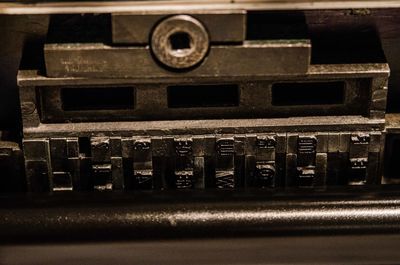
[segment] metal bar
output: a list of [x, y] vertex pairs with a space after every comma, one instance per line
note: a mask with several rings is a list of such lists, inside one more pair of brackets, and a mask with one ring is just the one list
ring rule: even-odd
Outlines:
[[222, 236], [256, 236], [333, 233], [381, 233], [385, 232], [400, 233], [400, 201], [398, 197], [398, 188], [384, 187], [379, 190], [369, 187], [369, 191], [359, 188], [349, 188], [344, 191], [328, 191], [320, 192], [311, 189], [292, 191], [286, 191], [287, 195], [280, 193], [271, 193], [266, 190], [234, 192], [225, 191], [215, 192], [188, 192], [118, 193], [110, 193], [68, 194], [62, 193], [50, 195], [0, 196], [0, 238], [4, 241], [49, 239], [53, 240], [76, 239], [90, 239], [113, 238], [137, 239]]
[[209, 77], [231, 77], [233, 72], [238, 77], [251, 77], [259, 75], [277, 75], [307, 73], [310, 62], [311, 44], [307, 39], [288, 41], [246, 41], [243, 45], [211, 46], [209, 53], [203, 63], [191, 71], [182, 73], [171, 72], [159, 67], [157, 63], [152, 57], [149, 47], [111, 47], [100, 43], [92, 44], [46, 44], [44, 50], [47, 75], [51, 77], [76, 77], [139, 78], [145, 76], [149, 78], [178, 77], [182, 78]]
[[23, 129], [25, 137], [56, 137], [75, 136], [76, 132], [79, 132], [79, 136], [89, 136], [95, 133], [100, 133], [106, 135], [112, 134], [109, 128], [113, 128], [112, 133], [117, 133], [123, 136], [142, 135], [165, 136], [176, 134], [213, 134], [217, 128], [223, 134], [235, 133], [240, 134], [245, 134], [251, 132], [255, 133], [276, 132], [284, 132], [294, 130], [300, 130], [341, 131], [350, 131], [354, 130], [367, 131], [373, 128], [383, 128], [384, 120], [371, 119], [360, 116], [331, 116], [327, 117], [308, 117], [306, 124], [303, 118], [267, 119], [251, 119], [201, 120], [190, 120], [190, 127], [187, 120], [163, 121], [154, 121], [114, 122], [104, 122], [100, 123], [96, 122], [78, 123], [48, 124], [41, 124], [37, 127]]
[[[251, 77], [251, 81], [262, 80], [282, 80], [283, 78], [286, 80], [295, 80], [301, 78], [311, 78], [316, 80], [325, 79], [340, 79], [347, 78], [350, 76], [354, 78], [375, 77], [387, 77], [390, 71], [388, 64], [330, 64], [328, 65], [310, 65], [307, 73], [282, 75], [276, 77], [256, 76]], [[145, 78], [141, 77], [135, 78], [96, 78], [72, 77], [50, 78], [40, 74], [37, 70], [20, 70], [18, 74], [18, 85], [22, 87], [33, 86], [48, 86], [101, 85], [123, 84], [142, 83], [184, 83], [179, 75], [154, 80], [150, 78]], [[201, 76], [194, 79], [188, 80], [188, 83], [199, 82], [227, 82], [244, 81], [243, 77], [237, 77], [229, 76], [224, 78], [220, 77], [207, 77]]]
[[96, 13], [105, 13], [126, 12], [137, 13], [161, 11], [167, 9], [173, 12], [192, 10], [224, 10], [228, 9], [235, 10], [305, 10], [330, 9], [344, 9], [387, 8], [400, 8], [400, 1], [396, 0], [352, 0], [348, 1], [340, 0], [333, 1], [325, 0], [300, 0], [296, 1], [282, 0], [239, 0], [233, 1], [223, 0], [215, 1], [211, 0], [201, 1], [178, 1], [173, 1], [77, 1], [62, 2], [46, 1], [25, 1], [15, 2], [11, 1], [0, 3], [0, 14], [47, 14]]

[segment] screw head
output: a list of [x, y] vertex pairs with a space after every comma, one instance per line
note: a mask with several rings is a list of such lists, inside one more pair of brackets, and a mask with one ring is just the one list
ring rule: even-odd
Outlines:
[[186, 69], [194, 66], [201, 62], [205, 57], [209, 48], [209, 38], [208, 33], [204, 26], [196, 19], [187, 15], [176, 15], [163, 20], [154, 28], [151, 38], [151, 48], [154, 55], [161, 63], [171, 68], [178, 69]]

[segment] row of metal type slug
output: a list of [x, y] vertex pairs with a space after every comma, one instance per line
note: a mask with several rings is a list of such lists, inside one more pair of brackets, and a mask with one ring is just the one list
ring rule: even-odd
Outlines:
[[24, 139], [24, 147], [28, 153], [25, 161], [29, 186], [32, 191], [83, 190], [178, 189], [206, 188], [229, 189], [248, 187], [268, 188], [283, 187], [324, 187], [328, 185], [352, 185], [377, 184], [381, 182], [380, 147], [382, 136], [380, 132], [360, 132], [356, 133], [344, 132], [345, 133], [285, 134], [219, 136], [153, 137], [80, 137], [37, 139]]

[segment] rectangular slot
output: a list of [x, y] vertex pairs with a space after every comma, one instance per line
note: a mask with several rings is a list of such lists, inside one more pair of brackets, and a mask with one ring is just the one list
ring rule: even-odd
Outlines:
[[239, 106], [239, 87], [236, 85], [187, 85], [183, 86], [171, 86], [167, 88], [168, 96], [168, 108], [195, 108], [218, 107], [234, 107]]
[[304, 82], [302, 83], [277, 83], [273, 84], [272, 89], [272, 105], [279, 106], [314, 105], [330, 105], [343, 104], [345, 99], [345, 82]]
[[134, 89], [131, 87], [86, 87], [84, 88], [80, 87], [75, 88], [62, 88], [61, 93], [62, 109], [65, 111], [74, 111], [97, 110], [119, 110], [132, 109], [134, 108], [135, 96]]

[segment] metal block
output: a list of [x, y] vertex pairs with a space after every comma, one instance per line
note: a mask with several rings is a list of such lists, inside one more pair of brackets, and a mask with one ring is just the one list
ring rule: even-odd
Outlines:
[[319, 153], [326, 153], [328, 152], [329, 140], [329, 133], [319, 133], [316, 135], [317, 139], [317, 147], [316, 152]]
[[369, 152], [375, 153], [379, 153], [381, 151], [381, 147], [383, 150], [382, 140], [383, 136], [381, 132], [371, 132], [370, 135], [370, 143], [368, 149]]
[[51, 138], [50, 141], [50, 151], [52, 170], [55, 172], [60, 172], [67, 171], [68, 168], [66, 162], [67, 164], [67, 157], [68, 159], [67, 150], [67, 142], [66, 138]]
[[[209, 33], [211, 42], [242, 42], [245, 38], [246, 16], [246, 11], [235, 11], [231, 10], [227, 11], [214, 11], [198, 12], [189, 10], [184, 13], [191, 16], [192, 16], [202, 23]], [[150, 37], [151, 31], [159, 21], [166, 17], [171, 16], [171, 14], [164, 12], [160, 12], [158, 13], [135, 14], [123, 13], [115, 13], [111, 15], [112, 31], [112, 35], [113, 43], [118, 44], [147, 44]], [[224, 28], [220, 26], [224, 24]]]
[[266, 161], [257, 161], [256, 163], [255, 178], [255, 187], [263, 188], [266, 187], [271, 188], [275, 187], [275, 178], [276, 176], [275, 161], [268, 162]]
[[377, 118], [384, 118], [381, 113], [386, 111], [387, 100], [388, 90], [388, 78], [376, 78], [372, 80], [372, 85], [371, 83], [372, 88], [371, 99], [370, 110], [370, 114], [371, 116], [375, 116]]
[[[308, 75], [286, 74], [276, 77], [265, 75], [251, 76], [251, 81], [247, 78], [231, 76], [224, 78], [217, 76], [201, 76], [186, 78], [186, 73], [173, 73], [171, 78], [144, 78], [148, 75], [143, 75], [139, 78], [47, 78], [22, 71], [19, 78], [21, 86], [28, 86], [37, 85], [37, 95], [40, 99], [41, 119], [47, 126], [24, 126], [26, 136], [34, 133], [33, 128], [47, 131], [55, 130], [54, 126], [59, 126], [63, 123], [64, 131], [83, 127], [83, 122], [117, 122], [163, 120], [159, 124], [151, 123], [145, 126], [132, 126], [127, 131], [148, 131], [156, 127], [158, 130], [155, 136], [159, 136], [160, 130], [164, 127], [177, 129], [182, 127], [187, 128], [186, 132], [177, 134], [198, 134], [192, 130], [192, 123], [183, 122], [182, 120], [204, 119], [199, 123], [208, 123], [195, 128], [203, 135], [207, 133], [212, 134], [218, 131], [219, 127], [232, 127], [236, 125], [233, 119], [241, 120], [240, 132], [231, 128], [231, 132], [244, 134], [251, 133], [309, 131], [327, 131], [329, 127], [336, 131], [370, 130], [370, 128], [383, 128], [383, 118], [376, 119], [366, 115], [371, 101], [371, 92], [370, 80], [381, 74], [381, 65], [326, 65], [323, 69], [311, 64]], [[329, 83], [333, 81], [323, 81], [332, 78], [344, 84], [346, 99], [341, 105], [275, 106], [272, 101], [273, 97], [271, 92], [278, 81], [290, 86], [299, 83]], [[84, 110], [85, 106], [83, 101], [80, 111], [66, 111], [63, 107], [63, 91], [83, 91], [94, 89], [98, 91], [103, 89], [111, 93], [120, 86], [124, 89], [128, 88], [135, 102], [129, 102], [128, 109], [118, 109], [108, 110], [99, 105], [99, 109], [93, 110]], [[232, 99], [227, 107], [223, 103], [218, 107], [213, 106], [208, 107], [207, 103], [209, 98], [214, 98], [214, 89], [220, 89], [226, 87], [235, 94], [225, 96]], [[202, 94], [208, 100], [200, 104], [195, 99], [185, 106], [188, 100], [182, 93], [187, 93], [193, 89], [202, 93], [207, 88], [209, 92]], [[181, 98], [182, 105], [170, 107], [170, 88], [179, 88], [176, 96], [171, 98]], [[93, 130], [101, 130], [106, 131], [107, 127], [98, 123], [92, 125]], [[322, 115], [318, 117], [313, 117], [304, 122], [304, 116]], [[292, 117], [289, 119], [279, 119], [283, 117]], [[115, 98], [110, 97], [110, 102]], [[344, 115], [339, 118], [334, 116]], [[125, 136], [130, 136], [126, 131]], [[56, 137], [65, 137], [60, 135]]]
[[67, 147], [67, 157], [70, 158], [78, 158], [79, 156], [79, 142], [77, 138], [68, 138], [66, 139]]
[[92, 165], [92, 161], [90, 157], [80, 157], [79, 162], [79, 168], [80, 172], [79, 179], [79, 188], [78, 190], [92, 191], [94, 188], [95, 183]]
[[234, 175], [235, 167], [234, 161], [235, 149], [235, 141], [233, 137], [226, 137], [224, 138], [220, 138], [216, 140], [215, 147], [216, 152], [215, 177], [215, 184], [216, 188], [222, 188], [220, 189], [231, 188], [235, 188], [235, 173]]
[[91, 77], [102, 78], [106, 77], [113, 78], [140, 78], [144, 76], [151, 78], [177, 77], [181, 78], [208, 77], [230, 77], [234, 72], [236, 77], [263, 76], [306, 73], [309, 67], [311, 46], [309, 41], [269, 41], [246, 41], [243, 45], [217, 46], [211, 47], [205, 61], [194, 70], [183, 72], [172, 72], [160, 67], [152, 57], [148, 47], [112, 47], [101, 44], [46, 44], [45, 49], [46, 72], [49, 77]]
[[217, 189], [232, 189], [235, 187], [234, 172], [233, 170], [216, 170], [215, 177], [215, 184]]
[[134, 153], [134, 142], [132, 138], [123, 138], [121, 139], [121, 143], [122, 157], [125, 158], [132, 158]]
[[367, 133], [355, 133], [357, 134], [352, 134], [350, 137], [350, 148], [349, 152], [351, 158], [363, 158], [368, 156], [368, 153], [371, 136]]
[[348, 177], [348, 184], [351, 185], [362, 185], [366, 184], [367, 180], [368, 157], [364, 158], [350, 158], [350, 171]]
[[246, 141], [246, 136], [242, 135], [235, 135], [234, 140], [234, 144], [235, 156], [241, 156], [245, 155]]
[[47, 161], [49, 157], [50, 152], [49, 145], [49, 141], [46, 139], [24, 139], [23, 142], [23, 148], [26, 161], [27, 160], [38, 160]]
[[298, 175], [297, 168], [297, 154], [288, 153], [286, 156], [286, 166], [285, 183], [287, 187], [293, 187], [297, 185], [297, 179]]
[[257, 140], [257, 136], [255, 135], [246, 135], [245, 151], [246, 155], [251, 155], [255, 156], [257, 151], [256, 144]]
[[21, 113], [23, 125], [25, 127], [34, 127], [39, 125], [40, 121], [39, 112], [37, 104], [38, 104], [37, 100], [36, 89], [35, 87], [20, 87], [20, 101]]
[[153, 171], [151, 170], [134, 170], [134, 174], [135, 178], [134, 183], [134, 188], [137, 189], [142, 189], [144, 190], [153, 189], [154, 187]]
[[288, 133], [287, 136], [287, 152], [288, 154], [292, 154], [297, 153], [298, 135], [296, 134]]
[[260, 160], [270, 160], [274, 161], [275, 159], [275, 154], [276, 140], [275, 136], [269, 135], [271, 136], [258, 136], [256, 140], [256, 151], [257, 159]]
[[193, 162], [194, 188], [204, 188], [215, 187], [215, 137], [210, 135], [204, 136], [196, 136], [192, 138], [193, 140], [192, 150], [193, 154]]
[[371, 119], [380, 119], [384, 120], [385, 118], [385, 111], [383, 110], [372, 110], [371, 109], [370, 114]]
[[147, 155], [144, 157], [151, 157], [151, 149], [152, 151], [151, 139], [149, 138], [143, 138], [139, 139], [135, 139], [134, 144], [133, 146], [135, 155], [138, 154], [143, 154]]
[[287, 152], [287, 138], [286, 133], [278, 133], [276, 136], [276, 142], [277, 142], [275, 150], [276, 150], [276, 153], [283, 154]]
[[153, 171], [152, 150], [151, 139], [147, 138], [140, 139], [136, 139], [134, 143], [133, 169], [134, 177], [134, 189], [150, 189], [154, 188], [155, 181], [154, 180]]
[[215, 156], [216, 146], [216, 140], [214, 136], [212, 136], [208, 135], [204, 137], [204, 146], [203, 144], [204, 150], [204, 156], [208, 156], [212, 157]]
[[50, 149], [51, 165], [53, 173], [53, 191], [64, 191], [73, 189], [73, 182], [72, 177], [68, 163], [68, 147], [67, 149], [68, 144], [66, 138], [50, 138]]
[[307, 167], [301, 167], [297, 168], [297, 175], [298, 173], [297, 182], [297, 186], [300, 187], [314, 187], [316, 178], [316, 169], [314, 166], [311, 166]]
[[205, 140], [203, 136], [196, 136], [192, 138], [192, 152], [194, 157], [201, 157], [205, 155]]
[[[176, 155], [179, 156], [188, 157], [192, 156], [193, 150], [193, 140], [190, 138], [177, 138], [179, 139], [174, 139], [174, 144]], [[197, 154], [202, 152], [196, 152]]]
[[25, 169], [28, 187], [28, 191], [33, 192], [47, 192], [52, 190], [52, 185], [50, 181], [51, 177], [49, 165], [46, 161], [36, 160], [25, 160]]
[[178, 171], [175, 171], [175, 176], [176, 178], [175, 185], [177, 189], [190, 189], [194, 188], [193, 171], [191, 170], [182, 170]]
[[193, 149], [193, 140], [190, 138], [174, 138], [174, 149], [176, 158], [175, 159], [175, 174], [174, 172], [175, 178], [175, 187], [179, 189], [192, 188], [195, 186], [194, 170]]
[[52, 190], [55, 191], [72, 191], [73, 189], [72, 177], [70, 173], [68, 172], [53, 172], [53, 186]]
[[373, 93], [371, 97], [371, 103], [370, 108], [371, 110], [380, 111], [378, 110], [385, 111], [386, 109], [387, 97], [388, 93], [387, 86], [385, 89], [381, 89], [373, 91]]
[[23, 147], [25, 159], [25, 168], [26, 176], [27, 180], [28, 190], [34, 192], [38, 192], [51, 191], [53, 188], [53, 177], [50, 159], [50, 148], [48, 139], [24, 139], [23, 142]]
[[113, 157], [122, 157], [122, 146], [121, 137], [110, 137], [109, 141], [110, 149], [110, 156]]
[[216, 141], [216, 151], [219, 156], [233, 156], [235, 152], [235, 142], [233, 138], [221, 138]]
[[115, 190], [124, 190], [125, 186], [124, 174], [123, 165], [123, 161], [122, 157], [112, 157], [111, 160], [111, 166], [112, 174], [111, 172], [112, 180], [112, 189]]
[[297, 148], [297, 166], [308, 166], [315, 165], [315, 160], [317, 145], [317, 138], [314, 136], [300, 136], [298, 137]]
[[106, 190], [112, 190], [113, 188], [112, 168], [112, 164], [98, 164], [92, 166], [94, 181], [94, 189], [97, 190], [101, 191]]
[[349, 133], [340, 133], [340, 142], [339, 151], [342, 152], [349, 152], [350, 146], [350, 138], [351, 134]]
[[205, 187], [205, 170], [204, 165], [205, 167], [205, 161], [204, 157], [194, 157], [193, 160], [193, 173], [194, 187], [197, 189], [204, 189]]
[[256, 159], [255, 155], [246, 155], [245, 158], [245, 162], [244, 164], [245, 170], [244, 179], [245, 177], [244, 186], [247, 187], [255, 187], [256, 185]]
[[92, 159], [93, 163], [105, 163], [110, 162], [111, 157], [111, 153], [110, 140], [108, 137], [92, 137], [91, 140], [91, 151]]
[[318, 153], [316, 154], [315, 171], [315, 180], [314, 185], [318, 187], [325, 187], [327, 182], [327, 171], [328, 161], [328, 157], [327, 153]]
[[[339, 179], [341, 176], [341, 158], [339, 153], [337, 152], [327, 153], [327, 178], [326, 182], [327, 186], [334, 186], [338, 185], [339, 181]], [[347, 171], [347, 166], [346, 169]]]
[[83, 181], [81, 179], [81, 159], [78, 157], [69, 157], [68, 160], [68, 166], [69, 172], [71, 176], [73, 190], [75, 191], [79, 191], [84, 190], [82, 183]]
[[153, 158], [156, 157], [160, 159], [163, 159], [164, 157], [168, 157], [172, 154], [169, 153], [173, 150], [172, 148], [168, 146], [167, 141], [166, 141], [161, 137], [152, 137], [150, 141], [151, 141], [151, 155]]
[[286, 179], [285, 180], [286, 166], [286, 154], [280, 153], [276, 153], [275, 164], [276, 175], [275, 178], [275, 187], [284, 187]]

